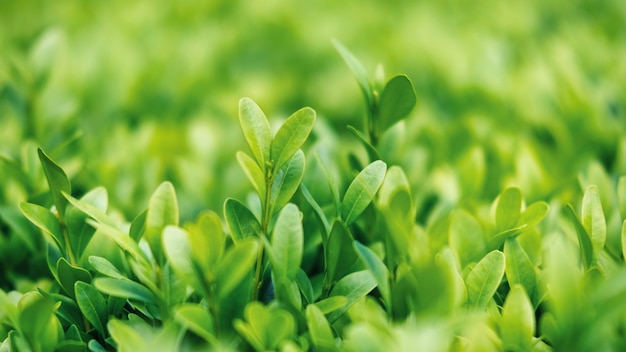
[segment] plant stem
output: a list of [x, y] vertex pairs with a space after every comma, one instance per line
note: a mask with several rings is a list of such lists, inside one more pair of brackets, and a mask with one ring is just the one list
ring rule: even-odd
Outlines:
[[[274, 181], [273, 165], [270, 161], [266, 166], [266, 181], [264, 198], [262, 215], [261, 234], [260, 234], [263, 238], [267, 238], [270, 218], [271, 214], [270, 213], [271, 209], [270, 205], [271, 187]], [[260, 290], [263, 284], [262, 279], [263, 270], [262, 270], [264, 255], [264, 242], [262, 242], [258, 253], [253, 284], [252, 300], [259, 300]]]

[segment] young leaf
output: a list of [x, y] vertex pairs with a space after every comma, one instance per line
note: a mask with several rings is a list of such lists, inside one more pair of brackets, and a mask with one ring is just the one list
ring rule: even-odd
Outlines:
[[341, 215], [346, 225], [350, 225], [364, 211], [374, 198], [378, 189], [382, 183], [386, 172], [387, 166], [383, 161], [377, 160], [369, 165], [359, 173], [349, 186], [343, 198], [342, 209]]
[[151, 265], [149, 264], [149, 260], [145, 253], [140, 249], [138, 243], [133, 240], [130, 236], [121, 232], [121, 231], [114, 227], [88, 219], [87, 222], [92, 226], [99, 230], [103, 234], [114, 240], [122, 249], [130, 254], [137, 262], [146, 267], [151, 269]]
[[228, 198], [224, 204], [224, 216], [232, 238], [235, 243], [243, 240], [249, 237], [255, 237], [261, 234], [261, 227], [256, 217], [244, 204], [233, 198]]
[[364, 135], [354, 127], [348, 124], [347, 128], [361, 143], [364, 147], [367, 153], [370, 160], [377, 160], [381, 159], [381, 157], [377, 149], [370, 143], [365, 135]]
[[146, 225], [147, 209], [134, 218], [132, 222], [129, 231], [129, 235], [134, 241], [138, 243], [143, 236], [145, 232]]
[[520, 189], [516, 187], [511, 187], [506, 189], [500, 194], [496, 208], [496, 228], [497, 232], [502, 232], [515, 226], [518, 221], [521, 212], [522, 202], [522, 195]]
[[355, 56], [350, 52], [337, 40], [333, 40], [333, 44], [348, 66], [353, 73], [356, 77], [362, 92], [366, 100], [368, 108], [371, 107], [374, 101], [374, 95], [369, 81], [367, 77], [367, 73], [365, 69]]
[[566, 214], [569, 216], [570, 220], [574, 227], [578, 237], [581, 256], [581, 259], [586, 270], [590, 269], [593, 262], [593, 245], [589, 235], [586, 230], [581, 223], [572, 206], [569, 203], [566, 207]]
[[74, 286], [76, 299], [77, 304], [84, 316], [100, 335], [101, 336], [106, 336], [105, 326], [108, 320], [108, 310], [106, 302], [103, 296], [94, 287], [87, 283], [79, 281], [77, 281]]
[[461, 209], [453, 213], [450, 221], [449, 230], [449, 241], [450, 245], [457, 253], [463, 267], [482, 258], [486, 251], [485, 235], [478, 221], [470, 214], [466, 211]]
[[146, 336], [142, 336], [139, 329], [135, 329], [126, 322], [112, 318], [107, 325], [107, 329], [114, 341], [118, 342], [118, 348], [120, 352], [125, 352], [146, 350], [147, 345]]
[[239, 242], [238, 244], [227, 251], [216, 270], [216, 287], [219, 293], [219, 297], [226, 297], [247, 275], [252, 269], [257, 257], [257, 254], [260, 248], [259, 242], [255, 239], [250, 238]]
[[146, 217], [146, 227], [144, 236], [149, 244], [152, 252], [158, 263], [163, 263], [163, 250], [161, 244], [161, 235], [164, 228], [168, 225], [178, 225], [179, 217], [178, 205], [174, 188], [170, 182], [163, 182], [151, 196]]
[[271, 144], [271, 151], [270, 155], [273, 163], [274, 170], [279, 170], [297, 152], [307, 139], [313, 127], [316, 115], [314, 110], [307, 107], [299, 110], [294, 113], [285, 121], [277, 132]]
[[475, 265], [466, 278], [466, 283], [468, 298], [468, 307], [471, 309], [485, 309], [499, 286], [505, 271], [505, 255], [496, 249], [488, 254]]
[[47, 209], [36, 204], [23, 202], [19, 204], [19, 208], [26, 218], [43, 231], [48, 237], [52, 243], [56, 244], [61, 251], [65, 251], [65, 243], [63, 239], [63, 233], [58, 219]]
[[365, 296], [375, 288], [378, 284], [376, 280], [369, 270], [364, 270], [348, 274], [336, 283], [330, 293], [330, 297], [337, 296], [342, 296], [346, 298], [346, 303], [342, 308], [335, 310], [328, 315], [328, 321], [333, 322], [343, 315], [354, 303]]
[[527, 292], [532, 298], [534, 293], [537, 280], [537, 276], [533, 265], [527, 254], [514, 237], [510, 239], [507, 239], [504, 245], [504, 252], [506, 260], [505, 269], [506, 275], [510, 286], [517, 284], [523, 285]]
[[71, 187], [70, 182], [65, 172], [40, 149], [38, 149], [38, 154], [48, 183], [53, 200], [59, 214], [60, 219], [64, 218], [67, 201], [62, 193], [71, 194]]
[[598, 189], [595, 185], [590, 185], [584, 193], [582, 204], [582, 223], [587, 233], [590, 237], [594, 250], [598, 251], [602, 250], [606, 241], [606, 222], [602, 206]]
[[174, 319], [184, 327], [214, 345], [218, 342], [214, 334], [214, 324], [212, 316], [204, 309], [200, 305], [188, 303], [175, 308]]
[[[68, 206], [66, 212], [65, 218], [70, 245], [73, 253], [76, 259], [80, 259], [84, 251], [95, 232], [94, 228], [88, 225], [86, 220], [89, 216], [74, 206]], [[81, 201], [85, 203], [90, 204], [104, 213], [106, 211], [108, 200], [106, 189], [102, 187], [99, 187], [89, 192], [82, 197]]]
[[329, 324], [321, 310], [315, 305], [311, 304], [306, 307], [305, 314], [310, 336], [316, 351], [332, 351], [336, 349], [335, 341]]
[[270, 192], [270, 212], [273, 216], [275, 211], [279, 211], [290, 200], [297, 190], [303, 177], [305, 165], [304, 154], [301, 150], [298, 150], [289, 161], [286, 162], [281, 169], [277, 171]]
[[270, 161], [270, 153], [272, 141], [272, 132], [268, 121], [263, 112], [254, 101], [249, 98], [242, 98], [239, 102], [239, 118], [241, 127], [247, 142], [261, 170], [265, 173], [266, 167], [266, 163]]
[[191, 247], [191, 251], [193, 258], [200, 266], [205, 273], [205, 275], [212, 272], [223, 256], [226, 240], [221, 221], [218, 215], [212, 211], [206, 211], [201, 213], [196, 222], [185, 226], [188, 233]]
[[626, 175], [619, 177], [617, 188], [618, 210], [619, 208], [620, 214], [622, 219], [626, 219]]
[[162, 238], [164, 251], [168, 262], [181, 280], [205, 296], [209, 293], [204, 291], [203, 279], [201, 274], [197, 272], [196, 268], [193, 263], [191, 254], [192, 250], [188, 234], [185, 230], [176, 226], [169, 225], [164, 229]]
[[535, 312], [527, 294], [523, 286], [515, 284], [511, 289], [506, 298], [502, 311], [502, 318], [500, 327], [504, 350], [511, 351], [528, 351], [532, 350], [532, 344], [535, 333]]
[[383, 132], [408, 115], [416, 104], [416, 95], [411, 81], [406, 75], [399, 75], [390, 79], [385, 86], [381, 94], [379, 104], [380, 132]]
[[[354, 247], [360, 258], [373, 275], [378, 284], [378, 288], [385, 302], [388, 306], [391, 305], [389, 281], [389, 273], [387, 268], [380, 258], [369, 248], [357, 241], [354, 241]], [[391, 311], [390, 306], [389, 309]]]
[[241, 151], [236, 152], [236, 157], [239, 164], [245, 175], [248, 179], [261, 199], [265, 193], [266, 184], [265, 186], [265, 176], [262, 171], [259, 167], [257, 163], [247, 154]]
[[273, 271], [277, 278], [286, 277], [293, 280], [295, 277], [301, 265], [303, 252], [303, 229], [300, 211], [296, 205], [290, 203], [286, 205], [279, 214], [274, 227], [273, 234], [271, 239], [272, 251], [274, 255], [273, 266]]
[[106, 294], [117, 297], [131, 299], [147, 303], [156, 303], [156, 297], [148, 288], [136, 282], [128, 280], [122, 280], [110, 278], [97, 278], [93, 280], [93, 286], [100, 291]]
[[536, 225], [543, 220], [548, 213], [549, 207], [546, 202], [540, 201], [541, 202], [536, 202], [530, 205], [520, 214], [519, 219], [517, 225], [521, 225], [525, 224], [529, 227]]
[[57, 262], [57, 274], [59, 283], [61, 286], [70, 297], [75, 298], [74, 293], [75, 289], [74, 286], [76, 282], [80, 281], [87, 282], [91, 282], [91, 274], [86, 270], [82, 268], [75, 266], [71, 265], [65, 258], [60, 258]]
[[[36, 342], [40, 346], [41, 350], [53, 350], [61, 335], [61, 326], [54, 312], [55, 307], [53, 306], [52, 302], [45, 298], [38, 292], [31, 291], [25, 294], [19, 299], [18, 306], [18, 324], [20, 333], [31, 345]], [[31, 351], [30, 347], [24, 351]]]
[[109, 261], [105, 258], [97, 256], [89, 256], [88, 261], [91, 266], [95, 270], [99, 273], [108, 277], [119, 279], [125, 279], [126, 277]]

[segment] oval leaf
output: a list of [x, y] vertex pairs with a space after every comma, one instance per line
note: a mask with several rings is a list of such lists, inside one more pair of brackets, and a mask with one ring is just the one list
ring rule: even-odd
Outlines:
[[146, 226], [144, 235], [150, 246], [152, 252], [158, 263], [162, 263], [164, 259], [161, 243], [161, 235], [164, 228], [168, 225], [178, 225], [179, 217], [178, 205], [175, 192], [174, 187], [170, 182], [163, 182], [151, 196], [146, 217]]
[[116, 297], [117, 297], [135, 300], [147, 303], [155, 303], [156, 301], [155, 295], [146, 287], [136, 282], [128, 280], [122, 280], [110, 278], [97, 278], [93, 280], [93, 286], [103, 293]]
[[212, 316], [207, 311], [197, 304], [183, 304], [175, 309], [174, 317], [176, 321], [189, 330], [213, 344], [217, 343], [217, 339], [214, 335], [214, 325]]
[[303, 252], [303, 229], [300, 211], [296, 205], [290, 203], [285, 206], [278, 216], [273, 232], [271, 242], [274, 260], [272, 264], [276, 279], [283, 277], [294, 279], [301, 265]]
[[497, 232], [502, 232], [515, 226], [518, 221], [521, 212], [522, 202], [522, 195], [520, 189], [516, 187], [510, 187], [503, 191], [499, 196], [496, 208], [496, 228]]
[[77, 304], [84, 316], [98, 332], [102, 336], [106, 336], [105, 327], [108, 320], [108, 311], [107, 304], [101, 293], [88, 283], [77, 281], [74, 286], [76, 299]]
[[223, 259], [218, 266], [216, 276], [216, 286], [221, 298], [226, 297], [246, 276], [252, 269], [257, 258], [257, 254], [259, 250], [259, 242], [254, 239], [248, 239], [241, 242], [227, 251]]
[[505, 255], [496, 249], [488, 254], [475, 265], [466, 278], [466, 283], [468, 298], [468, 307], [471, 309], [485, 309], [499, 286], [505, 271]]
[[381, 121], [380, 125], [381, 129], [380, 132], [383, 132], [408, 115], [414, 107], [416, 103], [416, 95], [411, 81], [406, 75], [399, 75], [390, 79], [385, 86], [381, 94], [379, 102], [379, 117]]
[[270, 155], [273, 162], [273, 166], [274, 170], [279, 170], [300, 148], [304, 143], [312, 130], [316, 115], [313, 109], [307, 107], [299, 110], [294, 113], [285, 121], [277, 132], [272, 142]]
[[305, 164], [304, 153], [299, 149], [294, 156], [279, 170], [275, 176], [274, 181], [271, 187], [270, 198], [270, 211], [273, 215], [274, 210], [279, 211], [290, 200], [297, 190], [301, 182], [304, 175]]
[[244, 204], [237, 200], [229, 197], [224, 204], [224, 216], [232, 238], [234, 242], [237, 242], [245, 239], [249, 237], [257, 237], [261, 232], [261, 227], [256, 217]]
[[532, 344], [535, 331], [535, 312], [528, 296], [523, 286], [519, 285], [513, 285], [505, 300], [502, 311], [502, 319], [500, 324], [500, 328], [504, 350], [511, 351], [528, 351], [532, 350]]
[[370, 164], [359, 173], [349, 186], [345, 194], [343, 199], [341, 215], [346, 225], [350, 225], [364, 211], [374, 198], [376, 193], [383, 181], [386, 172], [387, 166], [383, 161], [377, 160]]
[[528, 255], [527, 254], [514, 237], [510, 239], [507, 239], [504, 245], [504, 252], [506, 260], [505, 271], [510, 286], [517, 284], [519, 284], [523, 286], [531, 297], [534, 293], [537, 279], [534, 267]]
[[598, 251], [602, 250], [606, 241], [606, 222], [598, 189], [596, 185], [590, 185], [584, 193], [582, 204], [582, 222], [583, 226], [589, 235], [593, 246], [594, 250]]
[[261, 170], [265, 175], [266, 164], [270, 159], [270, 150], [272, 142], [272, 132], [268, 121], [263, 112], [256, 103], [249, 98], [242, 98], [239, 102], [239, 119], [242, 130], [246, 140]]
[[236, 157], [239, 164], [245, 175], [248, 179], [261, 199], [263, 199], [263, 195], [265, 194], [265, 176], [262, 171], [259, 167], [257, 163], [247, 154], [243, 152], [239, 151], [236, 153]]
[[333, 350], [335, 347], [335, 341], [329, 324], [326, 318], [320, 309], [315, 305], [311, 304], [306, 307], [305, 312], [305, 316], [309, 330], [309, 333], [314, 346], [315, 346], [316, 350], [325, 351]]

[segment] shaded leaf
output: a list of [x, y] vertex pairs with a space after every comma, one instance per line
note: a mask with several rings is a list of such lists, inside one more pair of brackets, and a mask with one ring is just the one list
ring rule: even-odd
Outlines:
[[192, 250], [188, 234], [184, 229], [170, 225], [165, 228], [163, 232], [163, 246], [168, 262], [182, 281], [204, 295], [209, 293], [204, 291], [203, 283], [203, 279], [196, 270], [193, 263], [191, 254]]
[[393, 125], [408, 115], [414, 107], [416, 103], [416, 95], [411, 80], [405, 75], [397, 75], [389, 80], [385, 86], [380, 96], [379, 104], [380, 132], [384, 132]]
[[328, 314], [336, 310], [344, 307], [348, 302], [346, 296], [332, 296], [314, 303], [315, 306], [324, 314]]
[[226, 297], [247, 275], [252, 269], [257, 258], [257, 254], [260, 248], [259, 242], [252, 238], [241, 241], [238, 245], [231, 248], [226, 252], [224, 257], [217, 267], [216, 276], [216, 287], [220, 297]]
[[261, 199], [265, 193], [266, 184], [265, 180], [265, 176], [263, 172], [259, 167], [256, 161], [252, 159], [249, 155], [243, 152], [239, 151], [236, 154], [237, 160], [242, 170], [247, 178], [250, 182]]
[[461, 262], [462, 268], [468, 264], [476, 261], [483, 257], [487, 250], [484, 232], [477, 220], [465, 210], [458, 210], [452, 214], [449, 227], [449, 241], [450, 245], [457, 253]]
[[361, 143], [364, 147], [367, 153], [370, 160], [380, 160], [381, 157], [377, 149], [370, 143], [365, 135], [359, 131], [354, 127], [348, 124], [347, 128]]
[[364, 211], [374, 198], [378, 189], [382, 183], [386, 172], [387, 166], [382, 160], [377, 160], [370, 164], [358, 174], [349, 186], [344, 196], [342, 206], [342, 218], [348, 226]]
[[65, 172], [40, 149], [38, 149], [38, 155], [42, 165], [50, 190], [54, 204], [61, 218], [64, 216], [67, 203], [67, 199], [63, 196], [63, 192], [71, 195], [71, 189], [70, 182]]
[[[88, 225], [86, 220], [89, 216], [79, 209], [71, 205], [66, 209], [65, 219], [67, 227], [68, 236], [72, 251], [77, 259], [81, 258], [84, 251], [95, 232], [94, 228]], [[93, 205], [97, 209], [103, 212], [106, 212], [108, 201], [108, 196], [105, 188], [101, 187], [98, 187], [85, 194], [81, 199], [82, 202]]]
[[328, 244], [326, 247], [325, 276], [325, 283], [328, 287], [337, 280], [349, 273], [348, 269], [357, 261], [358, 257], [353, 246], [353, 239], [345, 225], [340, 221], [337, 220], [333, 222], [329, 237]]
[[84, 316], [100, 335], [101, 336], [106, 336], [105, 326], [108, 320], [108, 311], [107, 304], [103, 296], [94, 287], [87, 283], [79, 281], [74, 284], [76, 300], [77, 304]]
[[261, 232], [261, 227], [256, 217], [244, 204], [233, 198], [228, 198], [224, 204], [224, 216], [232, 238], [235, 243], [249, 237], [257, 237]]
[[499, 196], [496, 208], [496, 230], [499, 232], [504, 231], [515, 226], [517, 223], [521, 212], [522, 202], [522, 195], [520, 189], [516, 187], [511, 187], [504, 190]]
[[377, 281], [369, 270], [360, 271], [354, 272], [345, 276], [334, 285], [330, 293], [330, 296], [342, 296], [346, 298], [346, 303], [342, 308], [335, 310], [328, 315], [328, 321], [333, 322], [346, 312], [356, 301], [364, 297], [378, 285]]
[[200, 305], [187, 303], [175, 308], [174, 319], [184, 327], [201, 337], [212, 344], [216, 344], [217, 340], [214, 334], [214, 324], [212, 316], [204, 309]]
[[325, 246], [328, 239], [328, 235], [330, 230], [330, 226], [324, 212], [320, 206], [311, 194], [307, 187], [301, 183], [300, 188], [305, 199], [310, 206], [313, 210], [317, 218], [322, 225], [321, 233], [323, 242]]
[[581, 259], [586, 270], [590, 269], [593, 261], [593, 245], [589, 235], [578, 218], [571, 204], [566, 205], [566, 212], [576, 232], [579, 242], [579, 246], [581, 255]]
[[126, 278], [112, 263], [105, 258], [97, 256], [89, 256], [88, 261], [92, 268], [102, 275], [118, 279], [122, 279]]
[[168, 225], [178, 225], [179, 217], [178, 205], [175, 192], [174, 187], [170, 182], [162, 182], [152, 195], [149, 202], [146, 218], [146, 225], [144, 237], [147, 241], [154, 256], [158, 263], [162, 263], [164, 259], [161, 243], [161, 236], [164, 228]]
[[56, 265], [58, 280], [60, 285], [70, 297], [75, 298], [75, 283], [79, 281], [87, 282], [87, 283], [91, 282], [91, 274], [86, 270], [82, 268], [72, 265], [64, 258], [60, 258], [57, 262], [57, 267]]
[[466, 283], [468, 298], [468, 307], [471, 309], [485, 309], [499, 286], [505, 271], [505, 257], [502, 252], [495, 250], [488, 254], [475, 265], [466, 278]]
[[369, 248], [357, 241], [353, 241], [353, 245], [357, 253], [363, 262], [373, 275], [378, 284], [378, 288], [385, 302], [388, 306], [391, 305], [389, 281], [389, 272], [387, 268], [380, 258]]
[[201, 213], [196, 222], [185, 226], [188, 233], [193, 259], [199, 264], [205, 275], [212, 272], [223, 256], [226, 240], [221, 221], [217, 213], [210, 211], [206, 211]]
[[504, 247], [504, 252], [506, 260], [505, 269], [506, 275], [510, 286], [517, 284], [522, 285], [530, 296], [532, 298], [535, 291], [537, 276], [533, 264], [525, 251], [515, 238], [506, 240]]
[[19, 207], [24, 216], [36, 226], [42, 230], [52, 243], [56, 244], [59, 249], [65, 252], [65, 244], [63, 238], [63, 233], [58, 219], [47, 209], [36, 204], [21, 202]]

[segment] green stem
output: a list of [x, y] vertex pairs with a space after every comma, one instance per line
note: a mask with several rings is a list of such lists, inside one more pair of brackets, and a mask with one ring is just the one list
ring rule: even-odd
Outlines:
[[[267, 238], [270, 219], [270, 209], [271, 211], [270, 203], [271, 187], [274, 181], [273, 165], [268, 162], [266, 174], [266, 181], [261, 228], [261, 237]], [[262, 271], [264, 255], [264, 242], [262, 242], [258, 253], [253, 284], [252, 300], [259, 300], [260, 290], [263, 284], [262, 278], [263, 270]]]

